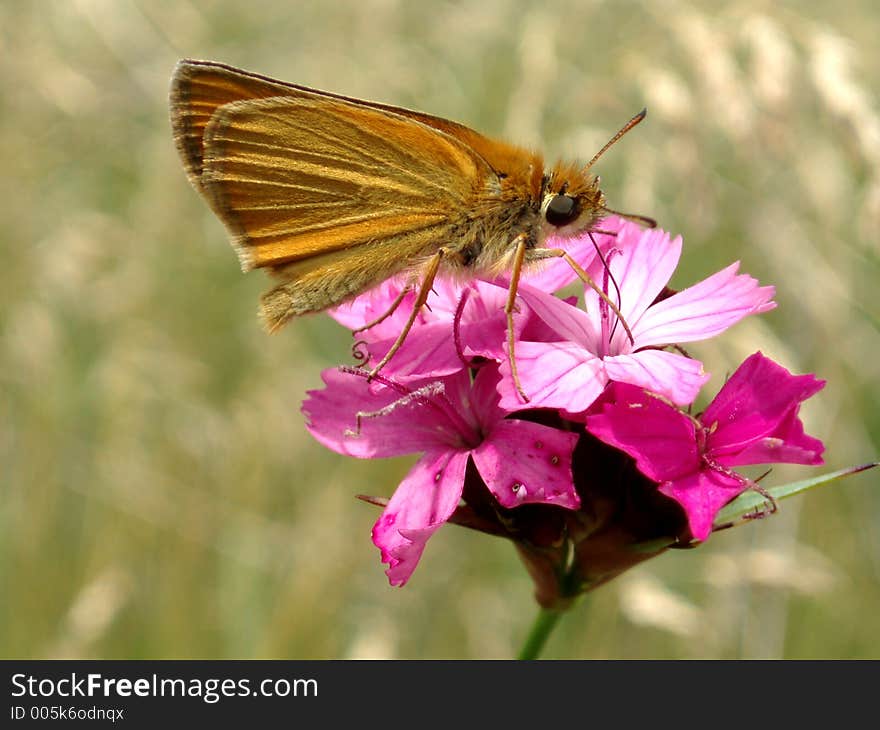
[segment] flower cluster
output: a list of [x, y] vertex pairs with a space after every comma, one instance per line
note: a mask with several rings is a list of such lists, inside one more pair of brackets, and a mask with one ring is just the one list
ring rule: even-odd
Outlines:
[[[707, 539], [719, 509], [746, 489], [762, 489], [733, 469], [737, 466], [778, 462], [821, 464], [822, 443], [805, 434], [798, 416], [799, 405], [825, 385], [811, 375], [796, 376], [757, 352], [736, 370], [702, 414], [694, 417], [689, 410], [710, 375], [679, 345], [713, 337], [744, 318], [774, 308], [773, 289], [738, 271], [738, 262], [680, 292], [666, 287], [681, 255], [682, 239], [612, 217], [602, 222], [603, 231], [562, 244], [603, 293], [585, 286], [583, 297], [560, 297], [557, 292], [580, 280], [568, 264], [558, 259], [521, 277], [513, 323], [516, 381], [507, 348], [507, 280], [438, 281], [403, 345], [377, 377], [367, 379], [367, 369], [341, 368], [323, 372], [324, 388], [310, 393], [303, 406], [313, 437], [334, 451], [362, 458], [422, 454], [389, 500], [372, 499], [385, 507], [372, 532], [392, 585], [403, 585], [411, 576], [430, 536], [447, 520], [513, 539], [537, 584], [539, 601], [548, 606], [609, 579], [651, 553], [633, 551], [631, 546], [657, 540], [659, 549]], [[357, 332], [364, 360], [375, 364], [389, 351], [416, 300], [409, 280], [397, 277], [331, 312], [337, 321]], [[624, 318], [621, 323], [607, 301], [613, 301]]]

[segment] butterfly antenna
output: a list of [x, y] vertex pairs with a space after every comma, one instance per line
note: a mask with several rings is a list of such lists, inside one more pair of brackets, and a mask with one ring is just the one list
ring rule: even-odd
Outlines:
[[626, 123], [594, 156], [584, 168], [584, 172], [588, 171], [597, 160], [612, 146], [623, 136], [645, 118], [647, 110], [643, 109]]
[[637, 214], [626, 213], [609, 208], [605, 206], [599, 206], [599, 210], [600, 210], [611, 215], [616, 215], [623, 218], [640, 224], [648, 228], [656, 228], [658, 224], [656, 220], [649, 217]]

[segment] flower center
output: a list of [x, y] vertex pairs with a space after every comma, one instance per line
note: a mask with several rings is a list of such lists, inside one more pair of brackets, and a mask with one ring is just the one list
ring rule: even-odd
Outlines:
[[[601, 357], [621, 353], [614, 351], [621, 348], [612, 348], [612, 341], [619, 326], [617, 315], [613, 313], [607, 301], [599, 297], [599, 307], [601, 334], [599, 344], [600, 352], [596, 353]], [[599, 250], [600, 259], [603, 265], [602, 283], [601, 287], [604, 294], [615, 302], [620, 309], [621, 303], [620, 289], [610, 270], [610, 263], [614, 256], [623, 253], [617, 248], [612, 248], [603, 256]]]

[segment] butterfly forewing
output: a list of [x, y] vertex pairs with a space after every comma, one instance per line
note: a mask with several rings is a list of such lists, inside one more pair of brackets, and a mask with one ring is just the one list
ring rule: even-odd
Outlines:
[[170, 95], [171, 119], [177, 146], [193, 184], [199, 189], [202, 169], [204, 131], [215, 111], [225, 104], [241, 101], [281, 96], [296, 98], [320, 98], [339, 101], [349, 105], [388, 112], [416, 121], [457, 139], [476, 152], [495, 169], [502, 158], [506, 159], [512, 150], [510, 146], [488, 138], [462, 124], [414, 110], [344, 96], [293, 84], [214, 62], [187, 59], [179, 62], [172, 77]]
[[[217, 108], [204, 132], [201, 187], [233, 234], [245, 267], [274, 266], [341, 249], [349, 248], [447, 223], [451, 213], [475, 194], [491, 173], [483, 161], [458, 141], [421, 124], [384, 111], [348, 104], [329, 97], [273, 97], [229, 104]], [[401, 250], [397, 253], [404, 262], [421, 252]]]
[[185, 60], [179, 62], [172, 77], [170, 93], [171, 121], [176, 143], [190, 179], [197, 188], [201, 189], [200, 179], [202, 171], [204, 131], [217, 109], [226, 104], [238, 101], [283, 95], [289, 92], [285, 84], [212, 63]]

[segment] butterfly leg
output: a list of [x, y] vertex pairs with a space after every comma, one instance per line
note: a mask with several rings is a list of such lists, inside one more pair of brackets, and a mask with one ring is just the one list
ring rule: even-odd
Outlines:
[[366, 324], [351, 331], [353, 335], [370, 329], [382, 322], [393, 314], [399, 306], [408, 292], [409, 292], [409, 286], [402, 289], [390, 306], [383, 314]]
[[507, 321], [507, 346], [512, 378], [518, 394], [524, 403], [528, 403], [530, 399], [523, 389], [518, 376], [515, 354], [515, 339], [513, 314], [516, 308], [515, 303], [518, 286], [526, 254], [527, 238], [526, 234], [520, 234], [514, 239], [515, 247], [511, 276], [505, 310]]
[[[427, 300], [446, 250], [441, 248], [429, 259], [421, 285], [410, 315], [401, 332], [387, 353], [370, 371], [368, 375], [368, 380], [376, 376], [391, 359], [401, 347], [414, 324], [416, 318]], [[395, 309], [399, 303], [394, 304]]]

